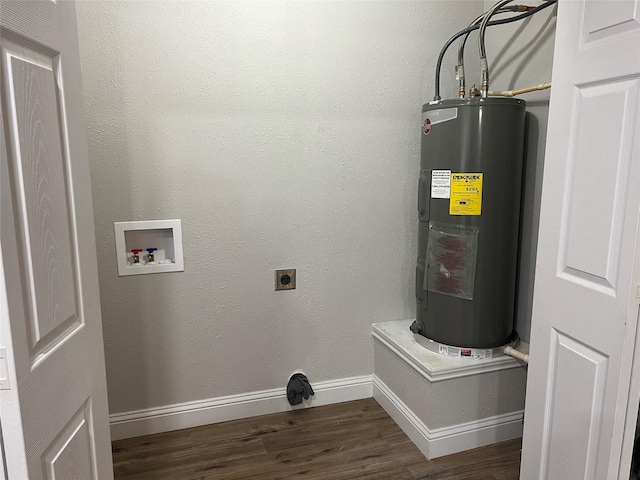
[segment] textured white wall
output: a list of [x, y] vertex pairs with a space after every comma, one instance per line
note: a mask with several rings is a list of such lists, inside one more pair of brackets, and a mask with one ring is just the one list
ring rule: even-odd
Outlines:
[[[506, 90], [540, 84], [551, 80], [556, 21], [554, 5], [522, 21], [487, 29], [486, 44], [491, 77], [490, 89], [495, 90]], [[533, 292], [542, 182], [550, 90], [521, 95], [521, 98], [527, 101], [527, 130], [522, 209], [518, 290], [516, 318], [516, 328], [521, 337], [528, 342], [530, 337]], [[477, 56], [477, 37], [473, 36], [468, 44], [469, 52]], [[489, 9], [495, 2], [491, 0], [485, 2], [485, 9]], [[541, 1], [534, 1], [533, 5], [541, 4]]]
[[[417, 226], [416, 195], [422, 104], [432, 98], [432, 71], [441, 43], [481, 11], [483, 2], [441, 1], [317, 2], [79, 2], [78, 16], [91, 163], [111, 413], [283, 386], [293, 369], [303, 369], [313, 382], [371, 373], [374, 367], [370, 323], [413, 317]], [[115, 220], [182, 218], [186, 271], [179, 273], [118, 278], [112, 225]], [[274, 268], [297, 267], [298, 282], [296, 291], [273, 292]]]

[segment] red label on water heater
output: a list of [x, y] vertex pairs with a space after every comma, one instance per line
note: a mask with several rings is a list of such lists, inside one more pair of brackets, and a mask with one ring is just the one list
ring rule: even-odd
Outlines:
[[428, 118], [426, 118], [424, 122], [424, 124], [423, 131], [425, 135], [429, 134], [431, 130], [431, 120]]

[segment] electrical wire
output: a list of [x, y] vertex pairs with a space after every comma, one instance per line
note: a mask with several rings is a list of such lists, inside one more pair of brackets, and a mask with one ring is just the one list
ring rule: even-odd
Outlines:
[[[452, 43], [461, 36], [480, 28], [478, 24], [466, 28], [457, 33], [447, 41], [441, 50], [437, 61], [435, 75], [434, 101], [441, 100], [440, 91], [440, 83], [441, 69], [444, 56], [447, 50]], [[556, 4], [558, 0], [548, 0], [548, 1], [531, 10], [522, 14], [507, 18], [491, 21], [488, 22], [486, 26], [488, 27], [510, 23], [524, 19], [544, 9]]]

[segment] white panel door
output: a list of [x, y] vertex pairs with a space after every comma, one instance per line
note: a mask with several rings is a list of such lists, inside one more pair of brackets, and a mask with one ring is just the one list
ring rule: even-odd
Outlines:
[[638, 229], [640, 189], [640, 0], [613, 1], [561, 0], [559, 6], [538, 246], [521, 471], [521, 479], [602, 479], [629, 478], [629, 461], [620, 463], [638, 315], [636, 286], [639, 282]]
[[1, 1], [2, 120], [3, 136], [0, 195], [2, 261], [6, 292], [0, 292], [9, 309], [3, 308], [0, 345], [5, 342], [13, 352], [11, 360], [16, 382], [3, 395], [2, 425], [15, 425], [12, 429], [3, 429], [10, 478], [23, 478], [25, 468], [30, 479], [113, 479], [110, 443], [93, 217], [81, 91], [75, 4], [69, 1]]

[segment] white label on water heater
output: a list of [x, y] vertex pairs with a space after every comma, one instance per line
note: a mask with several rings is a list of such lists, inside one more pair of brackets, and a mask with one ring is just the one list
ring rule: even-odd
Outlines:
[[431, 193], [431, 198], [437, 198], [448, 199], [450, 198], [451, 180], [451, 170], [432, 170]]
[[445, 109], [440, 109], [423, 112], [422, 117], [422, 124], [424, 124], [425, 120], [429, 118], [429, 122], [432, 126], [441, 123], [457, 119], [457, 108], [447, 108]]

